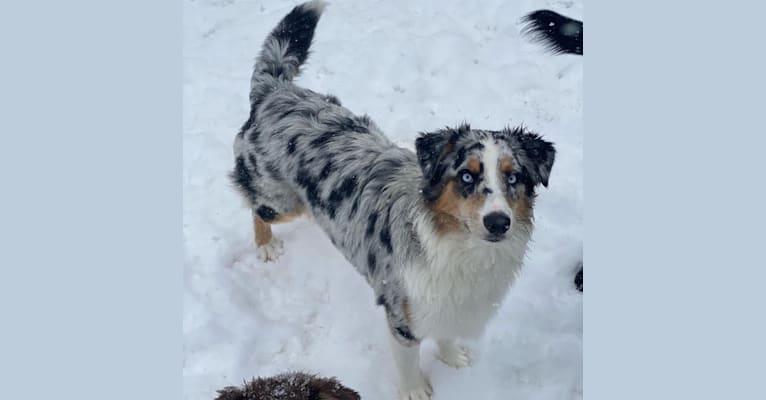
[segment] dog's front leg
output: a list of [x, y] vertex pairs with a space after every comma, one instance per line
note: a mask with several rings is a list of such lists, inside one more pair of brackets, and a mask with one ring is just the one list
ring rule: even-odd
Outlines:
[[393, 335], [389, 335], [393, 356], [397, 365], [400, 376], [399, 393], [401, 400], [431, 400], [432, 388], [430, 382], [423, 374], [419, 366], [419, 357], [420, 343], [417, 341], [411, 341], [401, 340]]

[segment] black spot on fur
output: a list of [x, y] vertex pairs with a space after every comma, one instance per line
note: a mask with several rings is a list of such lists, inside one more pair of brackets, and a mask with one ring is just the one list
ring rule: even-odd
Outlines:
[[258, 164], [254, 154], [250, 153], [249, 155], [248, 153], [248, 159], [250, 163], [253, 173], [256, 177], [260, 176], [260, 174], [258, 168]]
[[291, 108], [289, 108], [285, 110], [282, 110], [279, 116], [279, 119], [283, 119], [295, 112], [295, 110]]
[[243, 157], [240, 156], [236, 158], [234, 174], [235, 172], [236, 180], [239, 185], [243, 187], [249, 187], [252, 181], [252, 177], [249, 170], [247, 168]]
[[328, 201], [332, 203], [335, 202], [340, 202], [352, 195], [357, 186], [357, 177], [358, 176], [354, 175], [343, 180], [340, 186], [331, 192]]
[[368, 253], [368, 260], [367, 258], [368, 266], [368, 271], [370, 276], [374, 275], [376, 267], [376, 257], [375, 255], [372, 251]]
[[[297, 171], [295, 179], [299, 186], [305, 189], [308, 202], [315, 208], [327, 212], [328, 216], [334, 219], [338, 208], [344, 200], [352, 195], [357, 185], [357, 177], [354, 176], [344, 179], [340, 186], [333, 190], [325, 202], [320, 195], [320, 184], [321, 180], [317, 177], [312, 177], [308, 170], [301, 166]], [[302, 159], [301, 165], [306, 165], [307, 161]]]
[[331, 218], [335, 218], [337, 208], [340, 207], [343, 201], [352, 195], [357, 186], [357, 177], [355, 176], [344, 179], [340, 186], [331, 192], [327, 200], [326, 207]]
[[366, 115], [358, 116], [352, 118], [349, 125], [346, 129], [358, 133], [369, 133], [369, 128], [372, 123], [370, 117]]
[[282, 181], [284, 179], [283, 178], [280, 171], [278, 167], [275, 163], [269, 162], [267, 163], [266, 164], [266, 170], [273, 179], [278, 181]]
[[484, 145], [482, 143], [478, 142], [473, 144], [472, 145], [467, 147], [467, 151], [470, 152], [478, 149], [479, 150], [484, 149]]
[[310, 142], [310, 146], [315, 148], [323, 146], [335, 136], [337, 132], [333, 131], [327, 131], [322, 134]]
[[391, 240], [390, 228], [387, 222], [383, 227], [380, 232], [380, 240], [389, 253], [393, 253], [393, 248]]
[[239, 190], [249, 198], [251, 202], [255, 200], [256, 196], [256, 192], [252, 185], [253, 176], [247, 167], [245, 160], [242, 156], [238, 156], [235, 161], [235, 167], [230, 176], [230, 177]]
[[349, 218], [353, 217], [356, 213], [358, 210], [358, 208], [362, 193], [362, 190], [361, 190], [357, 192], [357, 196], [355, 196], [351, 209], [349, 213]]
[[458, 187], [457, 191], [460, 197], [467, 198], [473, 194], [476, 190], [477, 186], [480, 181], [478, 179], [476, 180], [478, 181], [473, 184], [467, 185], [462, 185]]
[[320, 181], [327, 179], [331, 173], [335, 170], [332, 160], [328, 160], [320, 172], [318, 179]]
[[461, 147], [456, 153], [456, 157], [453, 166], [454, 169], [457, 169], [466, 159], [467, 150], [465, 147]]
[[467, 154], [477, 149], [483, 149], [484, 145], [481, 143], [475, 143], [467, 147], [462, 147], [457, 150], [454, 163], [453, 164], [453, 168], [456, 169], [460, 167], [466, 159]]
[[321, 199], [319, 195], [319, 188], [318, 181], [312, 177], [308, 171], [302, 167], [297, 170], [296, 177], [296, 181], [298, 185], [304, 188], [306, 192], [307, 199], [312, 206], [321, 209], [323, 205]]
[[386, 304], [385, 298], [384, 295], [381, 295], [377, 298], [376, 303], [378, 305], [382, 305]]
[[408, 327], [404, 326], [400, 326], [395, 328], [396, 331], [400, 336], [409, 341], [413, 341], [417, 340], [411, 332]]
[[278, 215], [278, 214], [273, 208], [266, 206], [260, 206], [256, 211], [257, 215], [264, 221], [266, 222], [270, 222], [274, 220]]
[[373, 212], [369, 215], [368, 220], [368, 222], [367, 227], [365, 232], [365, 236], [368, 238], [372, 237], [374, 233], [375, 225], [378, 217], [378, 213], [377, 212]]
[[390, 176], [394, 178], [394, 180], [399, 178], [399, 172], [404, 166], [404, 161], [398, 158], [390, 158], [381, 162], [385, 167], [384, 169]]
[[287, 147], [287, 152], [288, 154], [292, 154], [295, 152], [298, 138], [302, 135], [298, 134], [295, 134], [288, 140]]

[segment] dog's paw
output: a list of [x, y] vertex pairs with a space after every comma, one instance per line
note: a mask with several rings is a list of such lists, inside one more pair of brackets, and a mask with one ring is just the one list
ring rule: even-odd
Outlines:
[[430, 400], [433, 392], [430, 380], [418, 370], [417, 374], [410, 375], [408, 376], [400, 382], [399, 395], [400, 400]]
[[458, 344], [452, 340], [442, 340], [438, 341], [439, 349], [438, 359], [448, 366], [455, 368], [462, 368], [472, 366], [473, 357], [471, 351], [467, 348]]
[[283, 241], [275, 237], [272, 237], [271, 241], [264, 245], [256, 247], [256, 253], [259, 260], [263, 262], [267, 262], [276, 261], [280, 256], [284, 254]]
[[430, 400], [433, 392], [432, 388], [430, 384], [427, 383], [423, 386], [407, 390], [400, 391], [400, 400]]

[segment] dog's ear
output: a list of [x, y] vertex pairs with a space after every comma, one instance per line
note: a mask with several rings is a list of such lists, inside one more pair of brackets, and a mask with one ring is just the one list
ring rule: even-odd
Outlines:
[[554, 163], [556, 151], [552, 143], [545, 140], [539, 135], [535, 133], [526, 131], [524, 127], [520, 127], [513, 129], [506, 129], [507, 134], [511, 137], [512, 142], [516, 142], [523, 152], [519, 155], [519, 159], [529, 176], [535, 186], [539, 184], [548, 187], [549, 178], [552, 167]]
[[451, 152], [455, 151], [455, 145], [461, 134], [471, 130], [467, 124], [463, 124], [456, 129], [450, 128], [446, 128], [435, 132], [425, 133], [421, 133], [415, 142], [416, 151], [420, 167], [423, 173], [424, 180], [423, 195], [427, 201], [431, 201], [438, 197], [441, 191], [443, 185], [442, 178], [447, 168], [447, 166], [444, 161]]

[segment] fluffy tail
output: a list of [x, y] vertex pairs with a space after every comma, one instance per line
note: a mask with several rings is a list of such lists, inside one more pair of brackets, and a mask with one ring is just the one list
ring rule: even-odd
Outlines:
[[256, 81], [258, 77], [268, 76], [285, 81], [291, 81], [299, 72], [300, 66], [306, 61], [317, 23], [326, 4], [324, 0], [313, 0], [297, 6], [283, 18], [266, 39], [255, 64], [253, 80]]
[[575, 19], [570, 18], [549, 10], [538, 10], [527, 15], [521, 20], [526, 23], [522, 31], [526, 35], [532, 37], [535, 41], [543, 44], [547, 49], [555, 54], [570, 54], [583, 55], [583, 22]]

